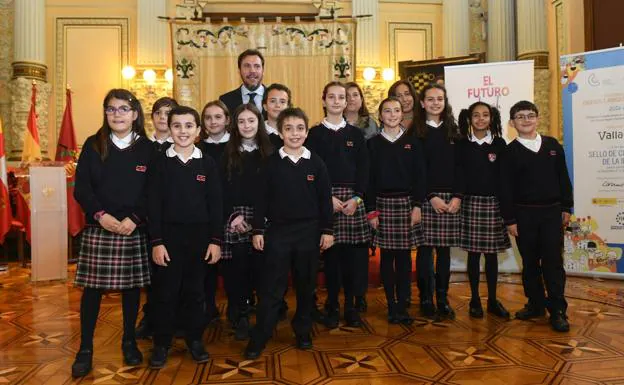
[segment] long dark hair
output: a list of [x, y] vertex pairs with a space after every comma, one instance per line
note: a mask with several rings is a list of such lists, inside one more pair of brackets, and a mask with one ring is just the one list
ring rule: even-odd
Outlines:
[[[200, 117], [200, 124], [201, 130], [199, 136], [199, 140], [202, 141], [208, 139], [207, 127], [205, 126], [205, 122], [204, 117], [206, 110], [210, 107], [214, 106], [218, 107], [222, 109], [226, 118], [226, 121], [229, 120], [229, 124], [231, 124], [230, 113], [226, 105], [222, 101], [218, 100], [213, 101], [209, 102], [203, 107]], [[227, 133], [229, 130], [228, 123], [226, 123], [225, 130]]]
[[[447, 92], [444, 86], [436, 83], [430, 83], [425, 86], [420, 94], [419, 101], [424, 102], [428, 90], [435, 89], [443, 90], [445, 106], [441, 114], [441, 121], [443, 121], [443, 125], [446, 129], [446, 136], [448, 140], [451, 140], [459, 138], [459, 132], [456, 121], [453, 115], [452, 108], [448, 102]], [[413, 126], [415, 129], [415, 135], [420, 138], [424, 138], [427, 137], [429, 129], [426, 123], [426, 119], [427, 115], [425, 110], [419, 102], [417, 107], [415, 102], [414, 111], [418, 110], [418, 114], [414, 114], [414, 122]]]
[[239, 131], [237, 121], [241, 113], [245, 111], [250, 111], [255, 115], [258, 121], [258, 129], [255, 138], [256, 143], [259, 149], [261, 159], [267, 158], [273, 151], [273, 146], [266, 130], [262, 114], [254, 104], [242, 104], [234, 112], [231, 119], [230, 128], [230, 139], [227, 143], [224, 150], [225, 156], [225, 169], [229, 180], [233, 171], [240, 173], [242, 172], [242, 155], [240, 149], [242, 142], [242, 138]]
[[366, 106], [366, 105], [362, 89], [361, 88], [356, 82], [349, 82], [345, 84], [345, 87], [348, 93], [349, 88], [356, 88], [359, 94], [362, 101], [361, 107], [358, 111], [358, 116], [361, 117], [368, 117], [371, 115], [370, 114]]
[[137, 112], [137, 119], [134, 120], [132, 124], [132, 131], [139, 136], [145, 137], [146, 135], [144, 124], [144, 115], [142, 107], [137, 98], [129, 91], [125, 89], [111, 89], [104, 98], [103, 105], [103, 121], [102, 125], [95, 135], [95, 141], [92, 143], [95, 150], [100, 156], [101, 160], [103, 161], [108, 157], [109, 149], [109, 140], [111, 133], [111, 128], [110, 128], [105, 110], [108, 106], [109, 101], [114, 98], [120, 100], [124, 100], [128, 102], [133, 111]]
[[458, 120], [459, 130], [462, 137], [469, 138], [473, 135], [471, 122], [472, 120], [472, 115], [476, 107], [481, 106], [485, 106], [488, 110], [490, 114], [490, 125], [489, 129], [493, 137], [502, 137], [502, 129], [501, 116], [499, 110], [487, 103], [480, 101], [478, 101], [470, 105], [468, 109], [462, 109], [459, 115]]

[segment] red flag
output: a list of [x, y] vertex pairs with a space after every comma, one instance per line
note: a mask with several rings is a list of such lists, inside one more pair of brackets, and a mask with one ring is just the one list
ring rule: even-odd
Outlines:
[[39, 136], [37, 126], [36, 103], [36, 86], [33, 81], [32, 90], [31, 105], [27, 125], [27, 129], [24, 134], [24, 145], [22, 155], [22, 162], [27, 163], [35, 161], [40, 161], [42, 158]]
[[2, 122], [0, 120], [0, 244], [3, 244], [6, 234], [10, 231], [12, 220], [12, 216], [9, 196], [8, 187], [7, 174], [6, 159], [4, 145], [4, 138], [2, 126]]
[[66, 161], [67, 183], [67, 195], [68, 227], [71, 236], [75, 236], [85, 227], [85, 216], [80, 206], [76, 201], [74, 197], [75, 176], [76, 162], [78, 150], [75, 135], [72, 114], [72, 109], [71, 92], [69, 88], [66, 91], [66, 105], [58, 141], [55, 161]]

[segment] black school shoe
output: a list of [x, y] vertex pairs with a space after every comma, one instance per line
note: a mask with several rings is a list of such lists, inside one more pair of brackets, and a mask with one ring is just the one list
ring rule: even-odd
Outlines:
[[262, 353], [265, 347], [265, 343], [252, 336], [249, 341], [247, 346], [244, 352], [244, 357], [249, 360], [254, 360], [258, 358]]
[[411, 325], [414, 321], [414, 319], [408, 314], [407, 310], [403, 309], [396, 312], [395, 318], [395, 322], [405, 325]]
[[515, 318], [521, 320], [529, 320], [535, 318], [543, 317], [545, 314], [545, 308], [538, 308], [531, 304], [526, 304], [523, 309], [522, 309], [515, 313]]
[[420, 306], [420, 312], [423, 317], [430, 318], [434, 318], [437, 312], [436, 308], [431, 299], [425, 300], [421, 299]]
[[345, 309], [344, 313], [344, 317], [346, 325], [350, 327], [358, 328], [362, 326], [362, 321], [358, 311], [354, 308], [350, 308], [352, 309]]
[[140, 321], [136, 329], [136, 338], [141, 339], [148, 339], [153, 336], [153, 331], [150, 324], [147, 320], [147, 317], [144, 315]]
[[327, 313], [326, 313], [324, 325], [328, 328], [330, 329], [334, 329], [338, 327], [339, 325], [339, 320], [340, 314], [339, 307], [337, 306], [333, 306], [327, 305], [326, 308]]
[[367, 302], [365, 296], [356, 296], [355, 299], [355, 308], [358, 312], [363, 313], [367, 311]]
[[510, 314], [500, 301], [496, 300], [492, 301], [488, 301], [487, 310], [488, 313], [495, 315], [504, 319], [510, 319]]
[[127, 366], [136, 366], [140, 365], [143, 361], [143, 356], [138, 348], [135, 340], [130, 340], [122, 342], [122, 350], [124, 362]]
[[551, 326], [554, 331], [561, 332], [567, 332], [571, 329], [567, 319], [567, 315], [562, 311], [556, 311], [550, 315], [550, 320]]
[[92, 365], [93, 349], [80, 349], [77, 354], [74, 362], [72, 365], [72, 377], [75, 378], [83, 377], [90, 373], [92, 369]]
[[152, 352], [150, 360], [150, 369], [160, 369], [164, 367], [166, 363], [168, 355], [168, 348], [164, 346], [154, 346]]
[[249, 321], [248, 317], [244, 316], [240, 318], [236, 324], [235, 331], [235, 340], [239, 341], [243, 341], [248, 339], [249, 337]]
[[205, 350], [203, 342], [200, 340], [193, 341], [186, 341], [187, 347], [193, 359], [197, 363], [203, 363], [208, 361], [210, 357], [208, 352]]
[[301, 350], [307, 350], [312, 348], [313, 346], [311, 335], [308, 333], [304, 334], [302, 334], [296, 335], [296, 347]]
[[469, 306], [469, 316], [472, 318], [482, 319], [484, 316], [483, 308], [482, 307], [480, 300], [476, 299], [471, 299]]

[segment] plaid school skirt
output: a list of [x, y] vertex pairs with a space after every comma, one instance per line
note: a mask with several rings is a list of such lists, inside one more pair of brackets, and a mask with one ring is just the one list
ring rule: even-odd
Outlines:
[[462, 201], [461, 214], [461, 243], [460, 247], [469, 252], [492, 253], [497, 253], [512, 247], [500, 212], [498, 198], [491, 196], [479, 196], [465, 195]]
[[[355, 212], [351, 217], [339, 212], [334, 214], [334, 236], [336, 244], [361, 244], [370, 242], [370, 229], [366, 217], [366, 211], [363, 204], [359, 204]], [[346, 187], [332, 187], [332, 195], [344, 202], [350, 199], [354, 196], [354, 192], [352, 188]]]
[[[232, 254], [231, 245], [241, 243], [249, 243], [251, 248], [251, 230], [247, 232], [243, 233], [231, 232], [229, 228], [230, 223], [226, 223], [224, 230], [224, 236], [225, 240], [222, 246], [221, 255], [222, 259], [232, 259]], [[253, 207], [249, 206], [234, 206], [234, 211], [243, 215], [245, 222], [250, 224], [253, 218]]]
[[88, 225], [82, 233], [80, 252], [78, 259], [75, 281], [76, 286], [100, 289], [117, 290], [144, 287], [150, 284], [150, 278], [147, 235], [145, 229], [139, 227], [129, 236], [113, 233], [99, 226]]
[[409, 196], [387, 197], [382, 197], [378, 196], [376, 199], [377, 209], [379, 212], [379, 225], [377, 230], [373, 239], [373, 244], [382, 249], [408, 250], [415, 246], [422, 245], [425, 240], [421, 223], [411, 226], [411, 204]]
[[[422, 220], [426, 246], [453, 247], [459, 246], [460, 242], [460, 213], [453, 214], [447, 213], [440, 214], [436, 213], [428, 200], [423, 203], [422, 212]], [[448, 204], [452, 198], [452, 193], [436, 193], [436, 195], [442, 199]]]

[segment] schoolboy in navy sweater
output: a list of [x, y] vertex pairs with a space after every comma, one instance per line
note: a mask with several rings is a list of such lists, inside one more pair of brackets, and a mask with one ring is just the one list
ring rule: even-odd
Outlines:
[[299, 349], [308, 349], [312, 347], [311, 338], [313, 299], [320, 250], [326, 250], [333, 245], [331, 186], [326, 166], [321, 159], [303, 146], [308, 130], [308, 118], [300, 108], [290, 108], [283, 111], [278, 118], [278, 129], [285, 145], [268, 159], [254, 209], [253, 230], [253, 245], [256, 249], [265, 251], [265, 280], [260, 292], [256, 326], [245, 352], [245, 358], [255, 359], [261, 354], [277, 322], [280, 305], [288, 282], [288, 274], [293, 266], [297, 303], [297, 308], [292, 323]]
[[152, 246], [152, 259], [156, 265], [153, 278], [154, 316], [154, 348], [150, 363], [151, 368], [162, 368], [165, 364], [173, 333], [174, 317], [179, 297], [184, 299], [186, 313], [186, 343], [195, 362], [206, 362], [209, 357], [202, 343], [203, 328], [204, 284], [204, 263], [215, 264], [220, 258], [220, 247], [223, 229], [222, 191], [216, 164], [212, 158], [206, 156], [193, 144], [199, 132], [199, 114], [190, 107], [176, 107], [169, 114], [169, 124], [175, 144], [157, 158], [148, 179], [148, 207], [150, 239]]
[[[551, 326], [555, 331], [564, 332], [570, 330], [566, 314], [567, 304], [564, 294], [566, 276], [563, 264], [562, 248], [563, 240], [563, 226], [567, 225], [573, 205], [572, 187], [567, 170], [563, 148], [554, 138], [540, 135], [537, 131], [538, 117], [538, 109], [532, 102], [520, 101], [510, 108], [510, 116], [519, 136], [508, 145], [501, 162], [502, 172], [501, 212], [510, 234], [516, 237], [518, 248], [522, 257], [523, 265], [522, 276], [525, 294], [528, 298], [528, 302], [523, 309], [516, 313], [516, 318], [523, 320], [539, 317], [545, 315], [545, 308], [549, 309]], [[548, 296], [547, 300], [544, 294], [544, 283]]]

